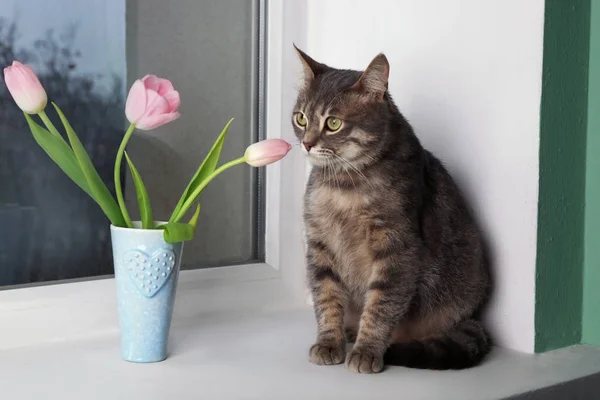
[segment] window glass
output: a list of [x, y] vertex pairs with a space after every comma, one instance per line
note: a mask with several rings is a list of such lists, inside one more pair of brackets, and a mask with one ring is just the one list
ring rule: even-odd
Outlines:
[[[124, 102], [128, 88], [135, 79], [150, 73], [170, 79], [181, 94], [180, 120], [151, 132], [135, 132], [127, 150], [147, 185], [156, 219], [167, 220], [184, 188], [222, 128], [230, 118], [235, 117], [222, 154], [222, 161], [240, 157], [247, 145], [258, 139], [258, 76], [258, 1], [238, 1], [166, 2], [159, 0], [0, 0], [0, 66], [4, 67], [16, 60], [29, 64], [35, 69], [51, 100], [57, 103], [68, 117], [99, 173], [114, 195], [113, 172], [115, 156], [127, 123], [124, 117]], [[60, 171], [33, 139], [24, 119], [2, 82], [0, 86], [0, 286], [105, 275], [113, 273], [109, 222], [96, 204]], [[261, 260], [259, 172], [243, 165], [226, 172], [210, 184], [201, 197], [202, 210], [195, 239], [185, 244], [183, 268], [210, 267]], [[136, 196], [127, 169], [123, 168], [126, 201], [132, 217], [138, 217]], [[50, 108], [46, 110], [56, 125], [61, 125]]]

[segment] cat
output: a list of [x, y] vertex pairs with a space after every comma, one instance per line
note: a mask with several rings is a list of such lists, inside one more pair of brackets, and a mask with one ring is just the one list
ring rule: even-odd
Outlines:
[[[312, 166], [304, 201], [304, 216], [308, 281], [312, 294], [318, 331], [316, 342], [309, 350], [310, 362], [321, 365], [345, 364], [350, 371], [362, 373], [379, 373], [387, 364], [429, 369], [461, 369], [478, 365], [490, 350], [490, 338], [477, 316], [489, 293], [490, 279], [482, 234], [457, 186], [441, 162], [421, 145], [413, 130], [396, 106], [388, 90], [389, 62], [384, 54], [377, 55], [363, 72], [337, 69], [318, 62], [296, 47], [305, 74], [292, 116], [295, 133]], [[346, 354], [346, 342], [354, 341], [352, 349]]]

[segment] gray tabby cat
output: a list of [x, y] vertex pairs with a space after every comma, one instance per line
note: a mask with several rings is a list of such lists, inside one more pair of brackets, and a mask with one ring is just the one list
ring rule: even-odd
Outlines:
[[[317, 341], [310, 349], [310, 361], [320, 365], [345, 364], [352, 372], [375, 373], [382, 371], [384, 364], [433, 369], [459, 369], [474, 366], [482, 360], [491, 347], [488, 335], [475, 316], [483, 303], [489, 288], [489, 276], [481, 233], [455, 183], [439, 160], [421, 146], [411, 127], [396, 107], [388, 90], [389, 63], [383, 54], [377, 55], [364, 72], [335, 69], [316, 61], [297, 49], [305, 69], [304, 87], [300, 91], [292, 118], [294, 129], [313, 166], [305, 196], [305, 215], [308, 275], [318, 327]], [[346, 356], [346, 340], [356, 342]]]

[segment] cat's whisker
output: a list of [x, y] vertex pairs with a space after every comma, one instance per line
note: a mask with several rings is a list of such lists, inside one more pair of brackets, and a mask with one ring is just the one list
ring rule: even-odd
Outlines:
[[330, 166], [328, 161], [327, 161], [324, 168], [326, 173], [327, 173], [327, 182], [330, 184], [332, 180], [331, 171]]
[[340, 156], [336, 154], [334, 154], [334, 157], [337, 157], [335, 158], [343, 163], [341, 168], [347, 171], [347, 168], [344, 166], [350, 166], [350, 168], [352, 167], [345, 159]]
[[[348, 160], [336, 154], [334, 154], [335, 157], [340, 160], [346, 165], [354, 171], [357, 175], [365, 180], [368, 185], [372, 187], [372, 184], [366, 176]], [[346, 171], [348, 173], [349, 173], [347, 169]]]
[[373, 157], [363, 152], [358, 153], [362, 156], [367, 158], [374, 162], [376, 162], [376, 159]]
[[329, 183], [332, 183], [334, 174], [333, 168], [332, 170], [330, 163], [328, 158], [326, 163], [329, 176]]
[[337, 174], [335, 170], [335, 166], [333, 161], [329, 156], [327, 159], [330, 164], [331, 169], [333, 178], [338, 189], [338, 190], [340, 189], [340, 185], [338, 179]]
[[334, 167], [334, 160], [330, 157], [326, 157], [327, 163], [330, 168], [332, 172], [332, 175], [335, 181], [337, 187], [340, 189], [340, 184], [336, 173]]
[[[336, 182], [339, 190], [341, 190], [341, 185], [337, 174], [333, 174], [335, 175]], [[335, 164], [335, 159], [331, 158], [330, 158], [333, 166], [334, 162]]]
[[348, 160], [343, 157], [339, 156], [338, 157], [343, 161], [352, 169], [358, 174], [360, 175], [367, 180], [369, 179], [355, 166]]
[[350, 179], [352, 183], [355, 190], [356, 190], [357, 187], [356, 186], [354, 179], [352, 177], [351, 173], [346, 169], [344, 169], [344, 170]]

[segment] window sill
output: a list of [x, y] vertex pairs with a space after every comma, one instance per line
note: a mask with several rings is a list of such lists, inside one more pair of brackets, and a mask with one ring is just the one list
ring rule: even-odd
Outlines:
[[[600, 348], [577, 346], [540, 355], [528, 355], [497, 348], [482, 366], [464, 371], [424, 371], [393, 367], [381, 374], [360, 376], [349, 372], [342, 366], [322, 367], [311, 365], [305, 357], [314, 335], [314, 319], [310, 309], [289, 299], [274, 270], [264, 265], [182, 272], [170, 340], [171, 354], [165, 362], [145, 365], [124, 362], [119, 358], [114, 281], [110, 279], [0, 292], [0, 319], [1, 333], [0, 364], [3, 398], [18, 399], [41, 398], [59, 396], [64, 399], [142, 398], [146, 399], [249, 398], [370, 398], [445, 399], [497, 399], [527, 393], [524, 398], [581, 398], [600, 389]], [[553, 386], [545, 391], [530, 392]]]

